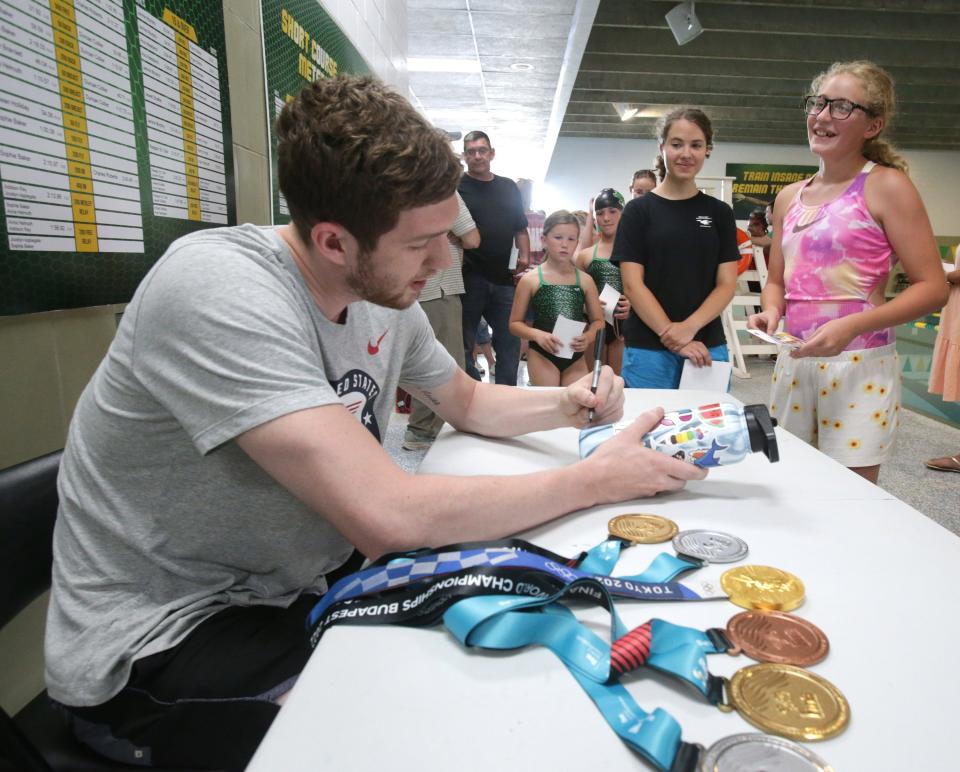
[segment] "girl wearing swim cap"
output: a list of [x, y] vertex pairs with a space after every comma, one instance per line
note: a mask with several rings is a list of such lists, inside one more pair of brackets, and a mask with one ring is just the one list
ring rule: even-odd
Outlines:
[[[623, 292], [623, 286], [619, 268], [609, 260], [625, 200], [619, 192], [611, 188], [604, 188], [593, 200], [596, 222], [600, 230], [600, 240], [592, 246], [581, 250], [576, 257], [576, 265], [590, 275], [601, 294], [605, 285], [609, 285], [621, 295], [614, 312], [614, 324], [606, 323], [604, 329], [597, 333], [605, 335], [603, 363], [608, 364], [618, 376], [621, 371], [624, 342], [619, 328], [621, 321], [628, 317], [630, 309], [629, 302]], [[588, 367], [592, 367], [592, 362], [588, 362]]]

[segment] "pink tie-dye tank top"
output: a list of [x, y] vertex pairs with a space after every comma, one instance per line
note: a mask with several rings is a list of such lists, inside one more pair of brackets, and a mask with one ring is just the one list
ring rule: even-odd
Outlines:
[[[781, 241], [785, 264], [786, 331], [805, 339], [825, 322], [868, 309], [883, 302], [885, 284], [896, 259], [885, 233], [868, 211], [864, 194], [865, 181], [874, 164], [869, 162], [842, 195], [823, 206], [809, 206], [802, 203], [801, 196], [809, 181], [799, 190], [784, 217]], [[893, 328], [867, 332], [853, 339], [845, 350], [865, 349], [886, 345], [895, 341]]]

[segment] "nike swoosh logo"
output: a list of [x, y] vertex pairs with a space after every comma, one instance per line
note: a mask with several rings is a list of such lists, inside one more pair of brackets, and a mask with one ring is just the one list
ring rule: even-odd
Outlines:
[[793, 231], [794, 234], [799, 233], [808, 229], [819, 221], [819, 218], [804, 224], [800, 225], [799, 223], [794, 226]]
[[824, 215], [823, 206], [821, 206], [808, 221], [802, 214], [795, 223], [792, 231], [794, 234], [799, 233], [809, 228], [823, 219]]
[[370, 356], [375, 355], [379, 352], [380, 348], [380, 344], [388, 332], [390, 330], [385, 330], [383, 334], [377, 339], [376, 344], [368, 341], [367, 351]]

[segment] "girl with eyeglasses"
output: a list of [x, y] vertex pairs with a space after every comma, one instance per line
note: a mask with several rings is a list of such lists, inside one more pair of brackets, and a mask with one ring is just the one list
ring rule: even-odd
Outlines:
[[[881, 464], [889, 455], [900, 418], [900, 369], [893, 327], [941, 307], [948, 294], [932, 229], [918, 192], [906, 174], [907, 163], [882, 136], [895, 113], [894, 87], [890, 74], [870, 61], [836, 63], [815, 78], [803, 103], [810, 149], [820, 158], [820, 171], [813, 177], [786, 187], [776, 197], [768, 279], [762, 294], [762, 312], [750, 317], [749, 326], [774, 333], [783, 317], [786, 331], [805, 342], [791, 353], [782, 349], [774, 369], [770, 408], [782, 426], [874, 483]], [[899, 258], [911, 285], [887, 303], [884, 296], [888, 275]]]
[[697, 108], [679, 107], [661, 118], [656, 130], [660, 149], [655, 163], [661, 181], [652, 191], [625, 204], [610, 259], [620, 267], [625, 293], [632, 308], [624, 326], [625, 346], [621, 375], [631, 388], [678, 388], [685, 360], [698, 367], [709, 366], [713, 360], [727, 361], [728, 355], [720, 314], [734, 296], [739, 255], [734, 215], [730, 205], [698, 190], [696, 179], [712, 149], [713, 130], [708, 116]]

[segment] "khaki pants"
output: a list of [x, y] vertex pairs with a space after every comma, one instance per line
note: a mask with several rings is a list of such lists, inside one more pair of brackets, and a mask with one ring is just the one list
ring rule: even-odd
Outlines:
[[[461, 369], [465, 366], [462, 327], [462, 312], [460, 295], [445, 295], [439, 298], [421, 303], [422, 308], [426, 314], [438, 341], [454, 358]], [[428, 407], [414, 398], [412, 405], [412, 409], [408, 423], [408, 430], [419, 436], [431, 438], [436, 436], [444, 422]]]

